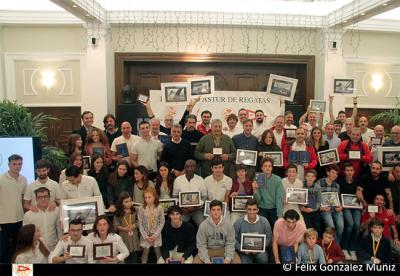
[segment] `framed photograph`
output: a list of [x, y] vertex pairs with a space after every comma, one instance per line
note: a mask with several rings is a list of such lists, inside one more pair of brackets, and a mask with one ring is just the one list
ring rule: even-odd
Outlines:
[[104, 147], [93, 147], [93, 155], [95, 155], [95, 154], [100, 156], [104, 156]]
[[382, 145], [383, 140], [382, 138], [372, 137], [371, 137], [370, 141], [372, 146], [378, 146]]
[[68, 245], [67, 250], [71, 257], [78, 258], [84, 258], [85, 256], [86, 246], [84, 245]]
[[93, 244], [93, 259], [96, 260], [100, 260], [106, 257], [113, 257], [113, 243], [103, 243], [99, 244]]
[[[211, 201], [210, 200], [206, 200], [204, 206], [204, 216], [207, 217], [210, 215], [210, 205]], [[226, 215], [227, 208], [227, 204], [226, 202], [222, 202], [223, 204], [223, 208], [222, 213], [225, 218]]]
[[257, 151], [245, 150], [239, 149], [237, 150], [236, 159], [236, 164], [242, 164], [250, 166], [256, 166], [257, 162]]
[[239, 195], [235, 197], [232, 197], [232, 212], [246, 212], [246, 204], [249, 198], [250, 199], [254, 197], [252, 196], [241, 196]]
[[284, 129], [285, 133], [285, 137], [289, 139], [295, 139], [296, 137], [296, 129]]
[[287, 188], [286, 193], [286, 199], [287, 203], [294, 204], [296, 204], [307, 205], [308, 201], [308, 189], [298, 188]]
[[322, 151], [317, 152], [320, 166], [324, 166], [332, 164], [339, 163], [339, 158], [337, 150], [337, 148], [333, 148], [335, 149], [330, 149]]
[[378, 159], [382, 164], [382, 168], [384, 171], [388, 171], [392, 169], [397, 163], [400, 163], [400, 147], [378, 147]]
[[262, 188], [265, 187], [265, 179], [264, 175], [263, 177], [264, 173], [257, 173], [255, 174], [255, 178], [254, 180], [256, 181], [258, 188]]
[[190, 78], [187, 80], [189, 84], [189, 88], [190, 92], [189, 95], [193, 97], [204, 96], [210, 96], [214, 95], [215, 89], [215, 85], [214, 76], [208, 76], [206, 77], [202, 77]]
[[62, 223], [64, 233], [68, 232], [69, 228], [69, 222], [74, 219], [81, 219], [83, 224], [83, 230], [90, 230], [93, 228], [93, 224], [97, 216], [104, 214], [104, 208], [103, 201], [101, 196], [95, 196], [93, 197], [88, 197], [72, 199], [61, 200], [60, 205], [60, 219]]
[[122, 144], [117, 144], [116, 146], [117, 154], [122, 156], [123, 157], [128, 157], [129, 155], [128, 146], [127, 148], [127, 143], [120, 143]]
[[190, 207], [201, 206], [201, 196], [199, 191], [196, 191], [192, 192], [179, 192], [179, 206], [182, 207]]
[[284, 166], [283, 165], [283, 153], [281, 151], [278, 151], [274, 152], [260, 152], [263, 159], [264, 158], [268, 157], [272, 159], [273, 159], [274, 163], [273, 166], [280, 167]]
[[266, 244], [266, 235], [264, 234], [243, 233], [242, 233], [241, 236], [241, 247], [240, 251], [245, 252], [265, 252]]
[[305, 163], [309, 163], [310, 161], [310, 153], [307, 151], [290, 151], [289, 154], [288, 159], [289, 163], [297, 164], [301, 165]]
[[160, 199], [159, 201], [160, 205], [164, 210], [164, 214], [167, 214], [167, 211], [169, 207], [177, 205], [177, 199], [173, 198], [169, 198], [171, 199]]
[[143, 94], [139, 94], [137, 100], [139, 102], [146, 104], [149, 100], [149, 96]]
[[348, 154], [348, 158], [351, 159], [356, 160], [360, 160], [361, 158], [361, 153], [362, 152], [358, 151], [349, 150]]
[[91, 156], [82, 156], [83, 168], [87, 170], [89, 170], [91, 167]]
[[283, 97], [285, 100], [289, 101], [293, 101], [298, 81], [298, 79], [290, 78], [288, 77], [271, 74], [270, 74], [266, 92], [274, 95], [279, 97]]
[[187, 105], [190, 99], [189, 96], [189, 84], [185, 82], [179, 82], [177, 83], [161, 83], [162, 97], [162, 102], [169, 104], [180, 105]]
[[213, 148], [213, 155], [222, 155], [223, 153], [223, 152], [222, 148]]
[[338, 207], [340, 206], [340, 202], [338, 193], [336, 192], [322, 192], [321, 195], [321, 207]]
[[368, 212], [371, 213], [378, 213], [379, 209], [378, 206], [374, 205], [368, 205]]
[[361, 209], [363, 208], [362, 204], [361, 203], [357, 198], [355, 194], [341, 194], [342, 204], [343, 208]]
[[336, 94], [354, 96], [355, 94], [355, 80], [350, 78], [334, 78], [333, 83], [333, 92], [334, 96]]
[[316, 100], [311, 100], [310, 103], [310, 111], [318, 112], [323, 113], [326, 111], [326, 101]]

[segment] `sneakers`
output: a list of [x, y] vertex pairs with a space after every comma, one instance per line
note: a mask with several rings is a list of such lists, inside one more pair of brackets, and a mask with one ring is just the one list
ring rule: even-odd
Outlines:
[[352, 258], [349, 253], [348, 251], [343, 249], [343, 252], [345, 256], [345, 260], [352, 260]]
[[350, 251], [351, 259], [353, 261], [358, 261], [356, 254], [356, 252], [354, 251]]

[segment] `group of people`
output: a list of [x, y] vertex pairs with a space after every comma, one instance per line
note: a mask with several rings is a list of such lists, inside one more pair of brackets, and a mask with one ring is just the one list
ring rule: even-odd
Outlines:
[[[322, 115], [307, 109], [296, 127], [291, 110], [272, 119], [261, 110], [256, 111], [254, 120], [250, 118], [248, 110], [240, 108], [238, 115], [230, 114], [224, 124], [221, 119], [212, 119], [211, 111], [202, 111], [200, 123], [191, 111], [198, 99], [191, 101], [178, 125], [169, 114], [164, 119], [164, 126], [154, 116], [149, 103], [145, 104], [150, 120], [139, 123], [139, 135], [133, 135], [130, 122], [122, 122], [118, 129], [116, 117], [111, 114], [104, 116], [104, 131], [93, 126], [93, 114], [89, 110], [82, 113], [82, 127], [71, 134], [68, 147], [69, 165], [62, 172], [57, 182], [49, 178], [50, 164], [45, 160], [36, 161], [37, 179], [28, 185], [26, 178], [20, 174], [23, 157], [16, 154], [8, 158], [9, 171], [0, 176], [0, 261], [21, 263], [148, 263], [152, 258], [158, 263], [335, 263], [355, 260], [361, 263], [383, 263], [398, 262], [400, 254], [399, 228], [400, 218], [400, 162], [388, 172], [382, 172], [382, 165], [378, 160], [378, 147], [400, 146], [400, 126], [392, 126], [390, 138], [384, 136], [384, 128], [381, 124], [369, 129], [367, 117], [360, 117], [356, 126], [356, 97], [354, 101], [353, 117], [347, 118], [343, 111], [333, 118], [331, 97], [329, 101], [330, 121], [323, 126]], [[86, 223], [84, 217], [71, 217], [66, 221], [60, 221], [60, 200], [101, 196], [107, 214], [97, 216], [90, 231], [83, 228]], [[256, 165], [236, 164], [237, 149], [258, 152]], [[318, 152], [337, 148], [338, 163], [325, 165], [318, 159]], [[187, 207], [181, 201], [180, 193], [199, 192], [199, 205]], [[294, 203], [289, 199], [294, 188], [307, 192], [306, 203]], [[248, 196], [247, 202], [240, 211], [233, 209], [235, 197]], [[351, 196], [359, 204], [349, 208], [341, 199], [341, 195]], [[159, 200], [176, 198], [178, 203], [165, 210]], [[337, 202], [327, 204], [325, 199], [328, 194], [337, 198]], [[270, 157], [271, 152], [281, 154], [281, 163]], [[90, 166], [84, 167], [83, 156], [90, 156]], [[292, 159], [299, 152], [308, 154], [298, 160]], [[204, 209], [207, 202], [210, 210], [206, 217]], [[104, 248], [110, 245], [108, 252], [104, 257]]]

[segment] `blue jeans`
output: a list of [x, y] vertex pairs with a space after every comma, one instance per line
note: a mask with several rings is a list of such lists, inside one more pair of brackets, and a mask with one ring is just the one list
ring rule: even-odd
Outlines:
[[343, 213], [341, 212], [337, 212], [334, 210], [326, 212], [321, 212], [321, 217], [325, 223], [325, 225], [330, 227], [335, 228], [336, 234], [336, 240], [338, 244], [340, 244], [342, 237], [344, 228], [344, 224]]
[[239, 254], [241, 262], [241, 264], [268, 264], [268, 254], [265, 252], [259, 253], [255, 253], [247, 255], [243, 253], [240, 252]]
[[346, 250], [355, 251], [357, 248], [358, 239], [359, 239], [361, 219], [361, 210], [355, 209], [344, 209], [343, 212], [344, 219], [345, 225], [342, 242], [342, 248]]

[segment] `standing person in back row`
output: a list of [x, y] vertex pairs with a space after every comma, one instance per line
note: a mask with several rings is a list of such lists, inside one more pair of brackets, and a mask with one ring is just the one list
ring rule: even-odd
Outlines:
[[73, 131], [72, 133], [75, 133], [80, 135], [82, 140], [82, 148], [84, 148], [86, 142], [87, 134], [92, 130], [93, 126], [93, 113], [90, 111], [84, 111], [81, 116], [81, 119], [83, 124], [80, 128]]
[[27, 185], [27, 179], [19, 173], [22, 169], [23, 159], [20, 155], [14, 154], [8, 158], [8, 164], [9, 170], [4, 174], [0, 175], [0, 254], [0, 263], [10, 263], [15, 250], [18, 232], [21, 227], [24, 213], [22, 201]]

